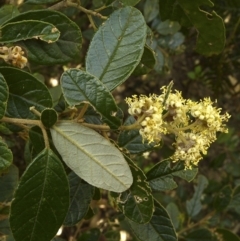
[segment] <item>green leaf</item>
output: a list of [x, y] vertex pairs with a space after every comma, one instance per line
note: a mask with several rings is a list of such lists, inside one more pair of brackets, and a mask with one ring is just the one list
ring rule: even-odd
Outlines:
[[97, 187], [116, 192], [122, 192], [129, 188], [133, 181], [132, 175], [129, 167], [121, 153], [116, 147], [98, 133], [91, 129], [76, 123], [70, 122], [62, 122], [61, 124], [54, 126], [51, 130], [52, 138], [55, 145], [60, 154], [67, 165], [80, 177], [90, 184]]
[[[185, 167], [183, 163], [179, 162], [173, 169], [175, 171], [171, 174], [174, 176], [180, 177], [181, 178], [189, 182], [191, 182], [196, 176], [198, 172], [198, 168], [187, 169], [185, 170]], [[182, 169], [183, 167], [184, 169]]]
[[57, 2], [60, 0], [26, 0], [25, 3], [30, 4], [48, 4]]
[[154, 67], [154, 70], [158, 73], [162, 74], [164, 71], [166, 64], [167, 60], [164, 55], [161, 51], [157, 42], [156, 39], [153, 38], [151, 46], [155, 52], [156, 59], [156, 63]]
[[233, 233], [229, 230], [220, 228], [217, 228], [215, 231], [216, 233], [220, 235], [221, 239], [221, 241], [240, 241], [240, 239], [237, 235]]
[[209, 0], [197, 0], [193, 1], [185, 0], [171, 0], [167, 1], [163, 0], [159, 0], [159, 4], [160, 14], [162, 20], [170, 19], [178, 22], [182, 25], [189, 27], [189, 26], [193, 26], [197, 30], [198, 34], [197, 44], [196, 49], [199, 53], [209, 56], [213, 54], [219, 54], [223, 50], [225, 43], [225, 29], [224, 24], [222, 19], [215, 11], [209, 12], [203, 11], [200, 6], [206, 5], [213, 8], [214, 4]]
[[30, 139], [32, 147], [33, 145], [35, 155], [34, 157], [40, 153], [41, 152], [42, 152], [45, 147], [45, 144], [41, 129], [39, 126], [33, 126], [29, 131], [29, 137]]
[[[139, 133], [139, 130], [132, 130], [128, 131], [122, 131], [119, 136], [118, 139], [118, 143], [119, 147], [127, 149], [130, 153], [135, 154], [142, 153], [152, 149], [153, 148], [155, 144], [154, 143], [148, 144], [149, 143], [144, 143], [142, 137]], [[136, 122], [133, 116], [129, 116], [125, 122], [124, 125], [130, 125]]]
[[168, 204], [166, 208], [167, 211], [173, 223], [174, 228], [177, 229], [179, 228], [179, 226], [181, 219], [181, 215], [177, 206], [175, 203], [172, 202]]
[[233, 191], [232, 198], [228, 207], [228, 209], [234, 209], [239, 215], [240, 213], [240, 185], [238, 186], [236, 186]]
[[49, 23], [53, 25], [60, 31], [60, 35], [59, 40], [54, 43], [50, 44], [42, 41], [36, 40], [27, 40], [20, 43], [26, 48], [28, 55], [28, 60], [33, 61], [40, 64], [56, 64], [65, 63], [70, 61], [74, 59], [79, 53], [81, 48], [82, 38], [80, 30], [77, 25], [68, 18], [63, 14], [59, 12], [50, 10], [37, 10], [23, 13], [14, 18], [6, 23], [11, 23], [26, 20], [34, 20], [41, 21]]
[[64, 111], [68, 106], [62, 94], [61, 96], [58, 103], [54, 106], [54, 108], [57, 112], [61, 112], [60, 113]]
[[14, 199], [12, 203], [10, 217], [10, 223], [13, 234], [16, 241], [20, 241], [51, 240], [56, 234], [63, 222], [67, 212], [69, 203], [69, 190], [67, 178], [62, 164], [56, 155], [49, 149], [44, 149], [29, 166], [21, 178], [19, 185], [15, 193]]
[[111, 91], [124, 82], [128, 78], [140, 61], [142, 56], [146, 39], [146, 34], [147, 28], [143, 17], [140, 11], [132, 7], [126, 7], [115, 11], [110, 15], [109, 19], [104, 22], [95, 34], [90, 44], [86, 59], [86, 70], [103, 82], [104, 85]]
[[101, 119], [100, 113], [99, 115], [96, 111], [95, 111], [93, 107], [89, 106], [87, 110], [84, 115], [84, 118], [85, 122], [95, 124], [102, 125], [103, 123]]
[[198, 185], [194, 187], [195, 192], [192, 198], [186, 202], [186, 206], [187, 212], [190, 217], [194, 217], [195, 216], [200, 212], [202, 208], [201, 199], [202, 194], [204, 190], [207, 186], [208, 185], [208, 181], [206, 177], [202, 175], [199, 175], [198, 178]]
[[41, 114], [41, 121], [46, 128], [50, 128], [51, 127], [56, 123], [58, 119], [58, 115], [56, 111], [55, 110], [51, 108], [46, 108], [48, 109], [44, 109]]
[[176, 33], [172, 35], [162, 36], [162, 37], [158, 39], [158, 43], [160, 47], [174, 51], [176, 51], [179, 46], [184, 43], [185, 38], [183, 34], [179, 32]]
[[181, 27], [178, 22], [170, 21], [168, 18], [168, 20], [160, 22], [156, 27], [157, 32], [161, 34], [162, 35], [172, 35], [179, 31]]
[[101, 233], [99, 229], [95, 228], [92, 228], [94, 229], [90, 229], [89, 231], [83, 233], [77, 240], [78, 241], [98, 241], [100, 237]]
[[185, 238], [186, 241], [218, 241], [217, 237], [209, 230], [204, 228], [200, 229], [199, 229], [192, 232], [188, 234]]
[[230, 202], [232, 197], [232, 188], [228, 185], [226, 186], [224, 186], [217, 195], [215, 199], [214, 206], [214, 208], [218, 211], [224, 211], [222, 210], [226, 209]]
[[167, 160], [158, 163], [150, 170], [148, 171], [146, 175], [150, 184], [151, 188], [155, 190], [162, 191], [171, 190], [177, 187], [176, 183], [173, 179], [174, 176], [180, 177], [189, 182], [196, 176], [198, 170], [197, 168], [187, 169], [185, 171], [185, 167], [182, 162], [178, 162], [172, 169], [171, 166], [171, 162]]
[[0, 43], [7, 43], [16, 42], [22, 40], [33, 39], [31, 38], [39, 39], [48, 43], [51, 43], [57, 41], [60, 35], [60, 33], [58, 29], [53, 25], [49, 23], [40, 21], [32, 20], [29, 20], [25, 21], [7, 23], [0, 28], [1, 34], [0, 39]]
[[177, 241], [177, 237], [172, 223], [170, 218], [167, 212], [160, 204], [155, 201], [154, 203], [155, 205], [155, 210], [153, 214], [152, 218], [149, 223], [145, 224], [138, 224], [129, 220], [129, 224], [130, 224], [132, 230], [139, 240], [144, 241]]
[[128, 157], [126, 155], [125, 158], [129, 165], [133, 176], [133, 183], [129, 190], [128, 190], [123, 193], [117, 198], [117, 202], [120, 209], [124, 215], [134, 222], [142, 224], [149, 222], [152, 216], [154, 210], [154, 206], [153, 201], [152, 192], [148, 182], [146, 181], [146, 177], [142, 170]]
[[6, 123], [0, 123], [0, 133], [6, 135], [11, 135], [12, 133], [12, 131], [8, 128], [8, 124]]
[[100, 113], [108, 125], [109, 124], [113, 128], [118, 128], [121, 124], [119, 119], [112, 115], [118, 110], [113, 97], [109, 91], [97, 78], [93, 76], [88, 73], [78, 69], [70, 69], [63, 73], [61, 79], [61, 83], [64, 97], [69, 105], [78, 105], [83, 102], [89, 103], [95, 108], [98, 113]]
[[13, 5], [8, 5], [6, 4], [0, 8], [0, 25], [4, 24], [3, 23], [16, 16], [19, 14], [18, 8], [17, 7]]
[[141, 75], [146, 74], [151, 71], [154, 67], [156, 63], [156, 58], [155, 53], [151, 48], [146, 45], [145, 45], [144, 49], [144, 53], [143, 54], [140, 62], [136, 68], [135, 69], [133, 73], [133, 75]]
[[68, 176], [70, 188], [70, 204], [67, 215], [64, 222], [64, 225], [70, 226], [74, 225], [81, 220], [85, 216], [87, 212], [94, 193], [94, 187], [85, 182], [78, 176], [73, 172], [71, 172]]
[[0, 67], [0, 72], [4, 77], [8, 85], [9, 89], [9, 97], [7, 105], [7, 115], [11, 117], [18, 118], [35, 119], [36, 117], [32, 112], [28, 109], [33, 106], [40, 112], [47, 107], [52, 107], [52, 101], [51, 96], [46, 86], [30, 74], [24, 71], [15, 68], [7, 67]]
[[34, 155], [35, 153], [33, 155], [33, 152], [35, 152], [32, 144], [30, 140], [28, 140], [25, 145], [24, 150], [24, 160], [27, 166], [28, 165], [32, 162], [34, 156], [35, 159], [36, 155]]
[[0, 173], [11, 165], [13, 160], [13, 155], [11, 151], [1, 137], [0, 138], [0, 154], [1, 152], [0, 159]]
[[159, 12], [158, 10], [159, 8], [158, 0], [146, 0], [144, 5], [144, 9], [143, 10], [145, 19], [147, 23], [150, 22], [156, 18]]
[[49, 88], [49, 91], [52, 97], [53, 101], [53, 106], [57, 105], [60, 100], [60, 99], [62, 95], [62, 93], [61, 86], [59, 85], [56, 86], [51, 88]]
[[19, 175], [17, 166], [11, 165], [8, 169], [6, 173], [2, 174], [2, 176], [0, 176], [0, 187], [1, 193], [0, 198], [0, 202], [10, 202], [12, 199], [13, 193], [18, 183]]
[[2, 119], [2, 118], [5, 114], [6, 109], [7, 105], [7, 101], [9, 96], [9, 90], [6, 82], [3, 75], [0, 72], [0, 119]]

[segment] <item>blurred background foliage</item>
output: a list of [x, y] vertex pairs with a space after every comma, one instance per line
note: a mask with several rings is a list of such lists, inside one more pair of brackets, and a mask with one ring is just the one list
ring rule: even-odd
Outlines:
[[[216, 240], [220, 241], [222, 237], [230, 241], [240, 240], [240, 149], [239, 141], [240, 131], [240, 45], [240, 0], [211, 0], [214, 4], [213, 10], [223, 19], [226, 30], [226, 42], [224, 50], [219, 55], [205, 56], [196, 52], [197, 31], [192, 28], [183, 27], [178, 23], [168, 19], [163, 22], [159, 14], [159, 0], [147, 0], [137, 1], [131, 0], [143, 14], [149, 28], [148, 38], [141, 63], [136, 69], [131, 77], [114, 91], [114, 95], [119, 105], [126, 111], [127, 106], [124, 102], [124, 98], [136, 94], [160, 93], [160, 87], [174, 80], [174, 88], [182, 91], [184, 98], [189, 98], [195, 100], [210, 96], [212, 100], [217, 100], [217, 105], [222, 108], [222, 113], [229, 112], [232, 117], [228, 124], [229, 130], [228, 134], [222, 134], [218, 136], [218, 141], [211, 146], [208, 153], [200, 163], [198, 176], [191, 184], [176, 178], [178, 187], [170, 191], [155, 194], [155, 198], [160, 201], [167, 209], [172, 219], [179, 236], [179, 240], [196, 240], [200, 236], [205, 241]], [[121, 215], [109, 205], [110, 199], [106, 192], [95, 193], [92, 209], [88, 211], [84, 221], [74, 227], [64, 228], [61, 234], [55, 240], [70, 240], [77, 237], [79, 241], [87, 240], [91, 241], [100, 240], [135, 240], [126, 224], [121, 221]], [[69, 7], [61, 10], [64, 14], [77, 23], [83, 34], [83, 49], [77, 58], [72, 62], [65, 65], [43, 66], [33, 64], [29, 65], [30, 71], [39, 79], [45, 82], [50, 89], [59, 97], [58, 81], [65, 68], [78, 66], [84, 68], [85, 56], [94, 31], [86, 15], [73, 8]], [[143, 170], [147, 171], [156, 163], [169, 157], [173, 151], [170, 140], [166, 139], [163, 146], [155, 148], [152, 152], [137, 156], [138, 164]], [[25, 169], [25, 163], [22, 151], [24, 144], [20, 138], [14, 136], [1, 126], [1, 131], [5, 136], [16, 156], [14, 163], [20, 168], [20, 172]], [[114, 10], [122, 6], [125, 1], [97, 0], [81, 0], [81, 5], [88, 9], [96, 9], [109, 4], [109, 6], [100, 13], [107, 16]], [[1, 1], [0, 6], [7, 4], [15, 4], [21, 12], [35, 9], [48, 8], [53, 4], [37, 5], [28, 4], [29, 0], [24, 2], [17, 0]], [[101, 19], [93, 18], [97, 27], [101, 24]], [[191, 202], [195, 202], [196, 209], [191, 210]], [[200, 6], [205, 10], [209, 10], [209, 6]], [[103, 238], [99, 230], [105, 234]], [[5, 225], [0, 222], [0, 226]], [[116, 230], [121, 230], [120, 234]]]

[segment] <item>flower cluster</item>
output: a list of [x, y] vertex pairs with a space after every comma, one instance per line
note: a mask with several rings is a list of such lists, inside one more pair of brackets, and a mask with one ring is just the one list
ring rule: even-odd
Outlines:
[[12, 65], [20, 68], [24, 68], [26, 66], [27, 62], [27, 58], [22, 55], [24, 55], [24, 51], [22, 51], [22, 48], [18, 46], [14, 46], [9, 48], [5, 46], [1, 47], [0, 48], [0, 57], [6, 62]]
[[164, 135], [167, 131], [163, 124], [162, 112], [163, 110], [162, 106], [161, 97], [160, 97], [156, 95], [150, 95], [149, 97], [142, 95], [138, 98], [135, 94], [132, 98], [126, 98], [126, 102], [128, 103], [129, 107], [129, 113], [139, 118], [139, 124], [141, 125], [140, 134], [142, 135], [143, 139], [148, 141], [149, 142], [159, 142], [163, 133]]
[[139, 131], [144, 141], [150, 142], [159, 142], [164, 134], [175, 134], [175, 143], [173, 144], [176, 150], [171, 159], [174, 161], [185, 160], [185, 168], [192, 168], [193, 165], [197, 165], [202, 156], [206, 154], [210, 144], [216, 140], [216, 132], [227, 132], [226, 123], [230, 117], [228, 113], [221, 115], [221, 109], [214, 107], [213, 103], [208, 97], [198, 102], [184, 99], [179, 91], [173, 92], [169, 86], [164, 86], [162, 89], [162, 94], [158, 96], [156, 95], [150, 95], [149, 97], [142, 95], [138, 98], [135, 94], [132, 98], [126, 98], [126, 101], [129, 106], [129, 113], [136, 117], [138, 125], [140, 129]]

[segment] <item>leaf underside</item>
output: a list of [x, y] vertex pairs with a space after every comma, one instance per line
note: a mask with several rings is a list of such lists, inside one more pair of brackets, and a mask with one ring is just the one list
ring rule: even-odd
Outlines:
[[51, 132], [53, 141], [58, 151], [67, 165], [80, 177], [91, 185], [111, 191], [118, 192], [122, 192], [129, 188], [133, 181], [132, 175], [129, 167], [124, 158], [119, 150], [103, 137], [93, 130], [76, 123], [66, 122], [54, 126]]

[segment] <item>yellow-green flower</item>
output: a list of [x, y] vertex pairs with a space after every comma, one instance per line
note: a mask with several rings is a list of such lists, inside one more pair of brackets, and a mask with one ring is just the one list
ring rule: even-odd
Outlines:
[[170, 134], [175, 134], [175, 141], [174, 145], [176, 149], [175, 153], [171, 158], [174, 162], [179, 161], [184, 161], [186, 168], [190, 168], [195, 165], [207, 154], [207, 150], [212, 142], [216, 140], [216, 132], [227, 132], [226, 123], [231, 116], [227, 113], [221, 116], [221, 108], [217, 108], [213, 106], [213, 102], [208, 97], [198, 102], [184, 99], [180, 91], [172, 91], [170, 86], [165, 86], [161, 88], [163, 93], [158, 96], [153, 94], [148, 97], [144, 95], [137, 96], [135, 95], [130, 98], [126, 98], [126, 101], [129, 106], [128, 114], [135, 116], [140, 127], [139, 132], [143, 139], [143, 141], [147, 141], [148, 143], [161, 141], [163, 135]]

